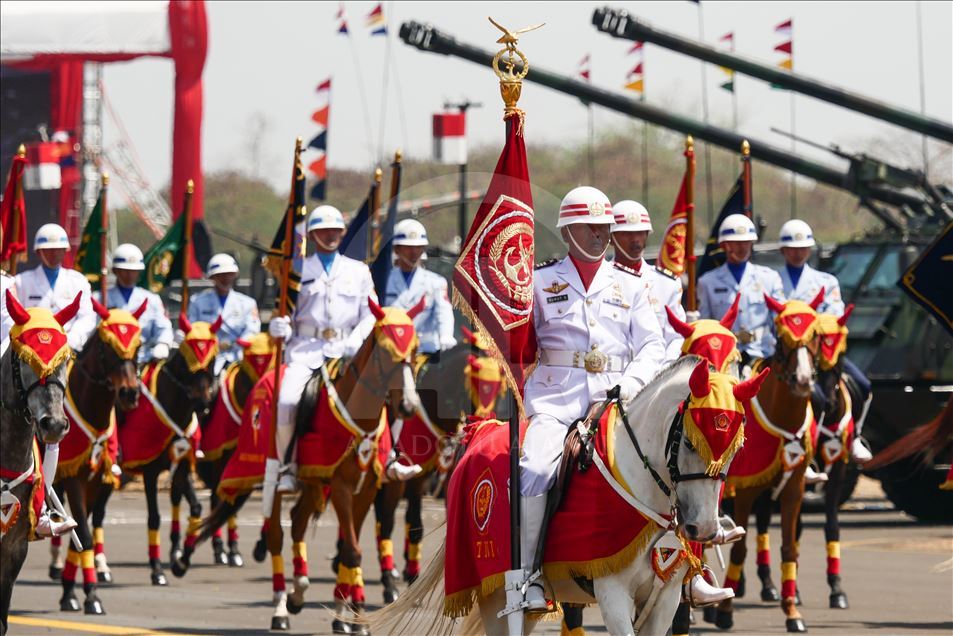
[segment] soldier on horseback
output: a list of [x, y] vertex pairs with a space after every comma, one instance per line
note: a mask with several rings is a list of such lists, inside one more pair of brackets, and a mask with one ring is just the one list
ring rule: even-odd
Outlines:
[[4, 271], [0, 269], [0, 358], [4, 354], [9, 344], [9, 333], [12, 326], [14, 324], [6, 305], [6, 291], [9, 289], [15, 296], [15, 282], [14, 278]]
[[[825, 297], [816, 311], [840, 317], [844, 314], [845, 308], [837, 278], [831, 274], [814, 269], [808, 263], [812, 249], [816, 245], [811, 227], [804, 221], [793, 218], [782, 225], [779, 238], [781, 252], [785, 259], [785, 266], [780, 272], [784, 293], [787, 299], [809, 302], [823, 289]], [[843, 370], [855, 383], [864, 400], [868, 399], [871, 393], [870, 382], [859, 368], [845, 356], [842, 361]], [[863, 420], [862, 416], [855, 424], [855, 436], [851, 446], [851, 456], [854, 461], [862, 464], [872, 459], [872, 454], [860, 437]]]
[[644, 263], [642, 256], [649, 234], [653, 232], [650, 215], [643, 205], [633, 200], [623, 200], [613, 206], [615, 224], [611, 226], [610, 236], [614, 249], [614, 262], [641, 273], [649, 303], [660, 324], [665, 344], [664, 363], [674, 362], [681, 354], [681, 349], [684, 338], [675, 331], [667, 318], [665, 307], [669, 307], [680, 320], [685, 321], [685, 313], [681, 303], [683, 293], [681, 282], [673, 273], [657, 264], [654, 267]]
[[[282, 378], [278, 407], [278, 420], [275, 427], [278, 459], [266, 461], [264, 507], [266, 515], [270, 515], [270, 504], [267, 499], [277, 486], [277, 492], [293, 492], [296, 488], [296, 465], [293, 446], [296, 408], [310, 376], [327, 360], [353, 355], [372, 331], [375, 320], [366, 300], [370, 297], [378, 302], [368, 265], [337, 253], [345, 228], [344, 217], [336, 207], [321, 204], [311, 212], [306, 223], [306, 232], [315, 245], [315, 253], [304, 260], [300, 290], [293, 316], [273, 317], [268, 330], [272, 337], [286, 339], [285, 360], [287, 366]], [[407, 467], [395, 462], [388, 467], [388, 476], [393, 479], [405, 479], [417, 474], [420, 467]]]
[[211, 324], [221, 315], [223, 324], [217, 334], [219, 350], [214, 366], [214, 374], [218, 375], [230, 363], [239, 361], [242, 356], [242, 348], [235, 342], [240, 339], [249, 338], [262, 330], [256, 301], [250, 297], [233, 289], [239, 273], [239, 267], [234, 258], [228, 254], [220, 253], [213, 256], [208, 262], [207, 274], [214, 284], [213, 288], [199, 293], [192, 298], [188, 308], [188, 315], [190, 322], [203, 321]]
[[139, 349], [137, 363], [142, 365], [154, 360], [168, 359], [174, 339], [173, 328], [162, 300], [158, 295], [136, 285], [141, 273], [145, 268], [142, 251], [136, 245], [125, 243], [118, 246], [112, 256], [112, 266], [117, 285], [109, 287], [107, 294], [107, 307], [123, 309], [132, 312], [138, 309], [145, 300], [148, 306], [138, 319], [141, 335], [141, 344]]
[[[571, 190], [561, 202], [557, 226], [569, 248], [567, 257], [537, 266], [534, 284], [534, 320], [539, 350], [539, 364], [525, 384], [524, 401], [529, 421], [520, 462], [521, 510], [521, 564], [527, 576], [534, 577], [535, 559], [545, 520], [547, 494], [555, 480], [568, 426], [586, 413], [592, 403], [605, 400], [607, 390], [619, 384], [622, 400], [628, 401], [656, 374], [664, 357], [664, 342], [638, 271], [604, 260], [613, 219], [611, 203], [603, 192], [585, 185]], [[543, 581], [538, 577], [525, 592], [528, 612], [547, 611]]]

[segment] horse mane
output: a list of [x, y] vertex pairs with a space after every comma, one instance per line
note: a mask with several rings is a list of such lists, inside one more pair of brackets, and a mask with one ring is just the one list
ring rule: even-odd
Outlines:
[[[681, 357], [659, 370], [649, 382], [630, 402], [625, 409], [627, 413], [645, 413], [660, 396], [662, 392], [669, 388], [677, 381], [680, 386], [684, 384], [686, 395], [688, 377], [702, 358], [693, 354]], [[679, 400], [685, 396], [680, 393]]]

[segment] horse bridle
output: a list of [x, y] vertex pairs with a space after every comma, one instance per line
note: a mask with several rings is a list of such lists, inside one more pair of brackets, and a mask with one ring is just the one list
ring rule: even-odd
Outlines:
[[[192, 402], [191, 387], [183, 381], [178, 378], [169, 368], [169, 363], [161, 365], [159, 372], [164, 372], [166, 376], [175, 386], [181, 390], [190, 402]], [[215, 378], [206, 366], [195, 372], [190, 372], [190, 375], [197, 378], [204, 376], [209, 378], [210, 382], [214, 382]], [[193, 404], [193, 408], [196, 406]]]
[[28, 400], [31, 393], [40, 387], [48, 385], [57, 386], [62, 392], [65, 397], [66, 387], [58, 378], [52, 375], [40, 378], [28, 387], [24, 387], [20, 367], [22, 360], [16, 353], [12, 352], [11, 361], [13, 382], [18, 404], [11, 406], [4, 400], [0, 399], [0, 404], [3, 408], [31, 424], [35, 425], [36, 419], [28, 405]]
[[76, 366], [86, 379], [99, 386], [102, 386], [109, 390], [116, 390], [111, 378], [113, 372], [128, 363], [132, 362], [132, 360], [125, 360], [118, 356], [119, 364], [115, 366], [107, 372], [107, 366], [105, 354], [105, 342], [99, 348], [99, 363], [100, 367], [103, 371], [104, 379], [100, 379], [85, 369], [82, 362], [87, 356], [89, 349], [88, 347], [81, 352], [78, 358]]
[[[801, 346], [808, 348], [807, 344], [800, 345], [792, 348], [787, 348], [784, 344], [783, 338], [778, 340], [780, 344], [769, 360], [769, 364], [772, 366], [779, 364], [780, 371], [775, 372], [790, 388], [795, 384], [796, 372], [796, 364], [793, 371], [787, 371], [792, 358]], [[819, 350], [812, 355], [812, 379], [816, 379], [818, 372], [818, 360], [821, 355]], [[778, 355], [782, 352], [782, 348], [787, 349], [783, 358]], [[809, 354], [811, 349], [808, 349]]]
[[684, 431], [684, 418], [687, 412], [690, 396], [685, 398], [680, 404], [670, 424], [665, 446], [666, 468], [673, 486], [670, 488], [651, 464], [641, 448], [627, 417], [625, 410], [620, 403], [618, 386], [609, 392], [607, 400], [619, 402], [619, 412], [627, 434], [645, 468], [647, 469], [659, 488], [667, 497], [671, 497], [673, 489], [681, 482], [705, 479], [725, 481], [727, 476], [727, 470], [713, 476], [703, 472], [682, 474], [678, 466], [678, 459]]

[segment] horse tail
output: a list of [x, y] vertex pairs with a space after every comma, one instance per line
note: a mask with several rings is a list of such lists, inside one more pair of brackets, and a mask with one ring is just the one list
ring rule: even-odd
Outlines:
[[441, 542], [432, 560], [414, 583], [393, 603], [366, 615], [360, 622], [369, 625], [372, 633], [400, 634], [449, 634], [454, 624], [454, 620], [443, 615], [444, 595], [442, 586], [446, 556], [445, 543]]
[[299, 439], [311, 429], [314, 413], [317, 406], [322, 384], [322, 375], [318, 372], [314, 372], [308, 380], [306, 384], [296, 410], [295, 417], [296, 437]]
[[945, 442], [953, 432], [953, 399], [950, 399], [941, 413], [930, 422], [914, 429], [909, 433], [880, 451], [870, 461], [863, 465], [863, 471], [868, 472], [877, 470], [915, 454], [924, 453], [924, 462], [929, 463], [937, 451], [945, 446]]
[[230, 502], [222, 500], [200, 524], [197, 543], [201, 543], [210, 539], [214, 532], [225, 524], [231, 516], [235, 515], [242, 507], [252, 493], [248, 492], [237, 496], [233, 502]]

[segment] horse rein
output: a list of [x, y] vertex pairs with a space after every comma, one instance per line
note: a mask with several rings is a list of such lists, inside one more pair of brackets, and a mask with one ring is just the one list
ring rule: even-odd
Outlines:
[[[787, 369], [792, 358], [801, 347], [807, 347], [806, 343], [790, 349], [785, 348], [786, 350], [784, 357], [779, 356], [782, 350], [783, 340], [779, 340], [779, 345], [773, 355], [768, 359], [770, 367], [790, 388], [796, 383], [796, 364], [794, 370], [788, 372]], [[811, 357], [812, 361], [812, 380], [816, 380], [818, 373], [818, 361], [820, 357], [820, 351], [816, 351]], [[775, 365], [779, 365], [779, 371], [775, 369]], [[753, 371], [758, 369], [753, 367]]]
[[99, 386], [102, 386], [111, 391], [115, 391], [115, 387], [112, 381], [111, 376], [114, 371], [121, 368], [127, 363], [131, 362], [131, 360], [124, 360], [120, 358], [119, 364], [107, 372], [107, 366], [105, 356], [105, 347], [101, 346], [99, 350], [99, 364], [105, 379], [100, 379], [88, 371], [82, 363], [86, 356], [89, 349], [87, 348], [82, 351], [78, 357], [76, 366], [87, 380]]
[[20, 366], [22, 359], [14, 353], [11, 356], [12, 375], [18, 404], [12, 406], [0, 398], [0, 406], [32, 425], [36, 425], [36, 419], [28, 405], [28, 398], [32, 392], [42, 386], [51, 385], [58, 387], [63, 392], [64, 398], [66, 393], [66, 387], [58, 378], [51, 376], [40, 378], [28, 387], [24, 387], [21, 374]]

